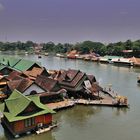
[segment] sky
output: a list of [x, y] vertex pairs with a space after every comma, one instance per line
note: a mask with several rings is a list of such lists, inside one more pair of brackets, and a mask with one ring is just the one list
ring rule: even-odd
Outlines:
[[60, 42], [63, 43], [72, 43], [81, 42], [86, 40], [97, 41], [105, 43], [121, 41], [125, 41], [129, 39], [134, 40], [140, 39], [140, 0], [0, 0], [0, 41], [24, 41], [31, 40], [37, 42], [47, 42], [52, 41], [56, 43]]

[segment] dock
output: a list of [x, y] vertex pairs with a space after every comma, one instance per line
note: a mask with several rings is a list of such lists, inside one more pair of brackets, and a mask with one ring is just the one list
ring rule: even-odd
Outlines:
[[49, 108], [54, 110], [58, 110], [70, 107], [73, 107], [75, 105], [75, 101], [69, 99], [65, 99], [64, 101], [52, 103], [46, 104]]
[[115, 103], [111, 100], [105, 100], [107, 99], [99, 100], [90, 100], [80, 99], [76, 101], [76, 104], [87, 105], [91, 105], [102, 106], [106, 106], [119, 107], [128, 107], [128, 105], [126, 104], [119, 104]]
[[105, 106], [120, 107], [127, 107], [129, 106], [127, 102], [127, 98], [123, 96], [117, 95], [113, 92], [114, 93], [110, 92], [108, 92], [104, 94], [105, 93], [101, 93], [100, 97], [101, 95], [102, 99], [98, 100], [100, 99], [93, 100], [79, 99], [78, 98], [75, 102], [76, 104], [91, 105]]

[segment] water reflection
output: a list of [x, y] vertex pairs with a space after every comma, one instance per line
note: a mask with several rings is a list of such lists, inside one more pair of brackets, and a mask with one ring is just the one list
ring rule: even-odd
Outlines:
[[123, 114], [124, 115], [126, 115], [129, 110], [129, 108], [125, 108], [123, 107], [121, 108], [113, 108], [112, 111], [115, 116], [119, 116]]
[[140, 83], [137, 83], [137, 87], [140, 88]]
[[68, 110], [67, 111], [66, 109], [64, 114], [61, 112], [60, 114], [59, 111], [57, 115], [56, 113], [55, 119], [59, 121], [57, 122], [61, 122], [64, 121], [68, 123], [72, 126], [75, 125], [80, 127], [84, 125], [86, 125], [87, 121], [91, 118], [89, 117], [92, 117], [97, 114], [101, 112], [102, 108], [103, 107], [98, 107], [86, 106], [78, 105], [73, 108]]
[[[50, 140], [56, 140], [52, 133], [53, 130], [45, 133], [43, 133], [39, 135], [34, 134], [26, 135], [21, 136], [18, 140], [39, 140], [39, 139], [42, 140], [47, 140], [45, 139]], [[1, 131], [0, 140], [17, 140], [17, 139], [17, 138], [14, 138], [10, 132], [8, 131], [6, 130], [8, 129], [3, 129], [3, 134]]]

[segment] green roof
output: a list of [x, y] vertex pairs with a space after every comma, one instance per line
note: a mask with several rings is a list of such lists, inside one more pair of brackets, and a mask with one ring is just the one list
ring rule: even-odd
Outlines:
[[17, 63], [14, 67], [16, 69], [21, 71], [25, 71], [32, 67], [34, 64], [39, 65], [37, 66], [41, 67], [41, 63], [37, 62], [35, 62], [27, 60], [22, 59], [22, 60]]
[[1, 56], [0, 59], [0, 63], [7, 66], [13, 67], [22, 59], [11, 57], [5, 56]]
[[1, 70], [7, 66], [1, 65], [0, 66], [0, 70]]
[[[14, 90], [10, 97], [6, 100], [5, 101], [5, 107], [7, 107], [8, 111], [4, 110], [3, 113], [5, 117], [10, 121], [8, 122], [12, 122], [20, 120], [24, 120], [25, 119], [34, 117], [40, 115], [51, 113], [51, 114], [56, 112], [54, 112], [54, 111], [50, 109], [46, 106], [41, 103], [40, 102], [39, 96], [35, 95], [33, 95], [29, 97], [23, 95], [23, 94], [16, 90]], [[30, 115], [19, 115], [31, 104], [29, 103], [34, 103], [39, 109], [40, 107], [40, 111], [37, 112]]]
[[41, 63], [40, 62], [36, 62], [32, 61], [19, 58], [12, 57], [8, 56], [5, 56], [1, 55], [0, 58], [0, 64], [7, 66], [13, 69], [21, 71], [25, 71], [32, 67], [32, 66], [36, 64], [37, 65], [40, 67], [41, 67]]

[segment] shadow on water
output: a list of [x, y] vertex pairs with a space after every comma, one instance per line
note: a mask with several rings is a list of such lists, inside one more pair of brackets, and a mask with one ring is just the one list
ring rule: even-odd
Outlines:
[[52, 135], [52, 131], [47, 132], [37, 135], [36, 134], [22, 135], [18, 138], [14, 138], [12, 134], [6, 129], [3, 129], [3, 134], [0, 136], [0, 140], [40, 140], [38, 139], [42, 140], [46, 140], [44, 139], [51, 140], [56, 140], [54, 136]]

